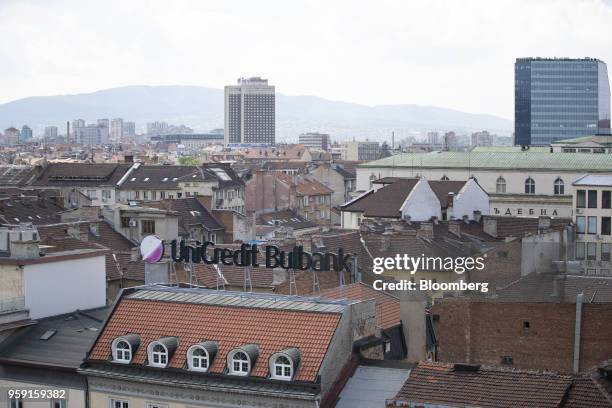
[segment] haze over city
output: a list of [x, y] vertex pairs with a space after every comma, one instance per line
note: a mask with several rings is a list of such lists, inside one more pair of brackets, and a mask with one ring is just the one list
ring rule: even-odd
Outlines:
[[271, 79], [279, 92], [291, 95], [315, 95], [329, 99], [370, 105], [410, 103], [443, 107], [474, 113], [485, 113], [513, 119], [513, 65], [515, 57], [528, 56], [559, 57], [595, 57], [607, 62], [612, 61], [608, 27], [612, 16], [612, 3], [603, 0], [559, 1], [471, 1], [357, 2], [353, 1], [288, 3], [280, 1], [246, 2], [153, 1], [107, 2], [93, 3], [67, 0], [54, 2], [32, 1], [1, 1], [0, 52], [7, 57], [0, 66], [0, 103], [37, 95], [73, 94], [129, 85], [192, 85], [219, 88], [244, 75], [260, 75]]

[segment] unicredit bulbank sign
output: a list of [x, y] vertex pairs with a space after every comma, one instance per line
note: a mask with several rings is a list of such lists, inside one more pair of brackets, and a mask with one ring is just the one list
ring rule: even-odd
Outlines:
[[[322, 253], [318, 252], [311, 253], [304, 251], [302, 246], [296, 246], [290, 251], [284, 251], [273, 245], [267, 245], [261, 249], [255, 244], [242, 244], [239, 249], [234, 250], [222, 247], [216, 247], [212, 241], [194, 245], [187, 245], [184, 240], [174, 240], [170, 242], [171, 258], [176, 262], [189, 262], [244, 267], [256, 267], [277, 268], [301, 270], [330, 271], [330, 270], [351, 272], [351, 254], [345, 254], [343, 249], [339, 248], [336, 254], [329, 252]], [[162, 240], [155, 236], [148, 236], [141, 242], [141, 253], [145, 262], [154, 263], [162, 259], [164, 245]], [[258, 254], [263, 254], [264, 265], [260, 265], [261, 258]]]

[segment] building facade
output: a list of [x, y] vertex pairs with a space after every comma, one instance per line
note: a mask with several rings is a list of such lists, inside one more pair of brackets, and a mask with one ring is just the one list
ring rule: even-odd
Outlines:
[[28, 126], [24, 124], [21, 130], [21, 141], [24, 142], [29, 140], [32, 139], [33, 135], [32, 129]]
[[517, 58], [515, 65], [515, 145], [548, 145], [555, 140], [566, 139], [601, 132], [610, 132], [610, 90], [606, 64], [600, 60], [592, 58], [577, 59]]
[[240, 78], [237, 85], [229, 85], [225, 87], [225, 144], [260, 144], [275, 145], [275, 87], [268, 84], [268, 80], [257, 77], [252, 78]]
[[308, 148], [320, 150], [327, 151], [330, 145], [330, 138], [329, 134], [325, 134], [313, 132], [305, 133], [299, 135], [299, 144], [301, 144]]

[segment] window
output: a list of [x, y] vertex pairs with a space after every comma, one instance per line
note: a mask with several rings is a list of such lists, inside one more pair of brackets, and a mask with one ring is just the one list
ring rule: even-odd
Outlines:
[[611, 225], [611, 217], [602, 217], [601, 220], [601, 235], [611, 235], [612, 231], [611, 230], [612, 223]]
[[534, 180], [530, 177], [526, 179], [525, 184], [525, 194], [535, 194], [535, 184]]
[[161, 191], [160, 193], [160, 197], [161, 199], [165, 199], [166, 195], [165, 191]]
[[577, 196], [576, 207], [579, 208], [586, 208], [586, 191], [584, 190], [577, 190]]
[[143, 198], [144, 200], [148, 200], [148, 191], [143, 191]]
[[97, 198], [97, 190], [87, 190], [87, 195], [90, 200], [96, 200]]
[[123, 228], [127, 228], [131, 227], [129, 225], [130, 218], [128, 217], [122, 217], [120, 218], [121, 222], [121, 227]]
[[561, 178], [557, 178], [554, 182], [554, 194], [557, 195], [563, 195], [564, 193], [564, 183], [562, 179]]
[[152, 366], [161, 367], [165, 367], [168, 361], [168, 352], [165, 346], [160, 343], [154, 343], [149, 344], [149, 364]]
[[50, 408], [65, 408], [66, 406], [66, 400], [64, 399], [52, 399], [50, 402]]
[[12, 398], [10, 399], [9, 408], [23, 408], [23, 401], [22, 399]]
[[273, 378], [280, 379], [291, 379], [292, 375], [292, 365], [290, 360], [288, 357], [281, 355], [276, 358], [274, 362], [274, 369]]
[[193, 346], [188, 352], [188, 365], [190, 370], [199, 371], [207, 371], [209, 367], [209, 358], [208, 353], [203, 347], [199, 346]]
[[129, 402], [124, 400], [112, 399], [110, 399], [110, 408], [129, 408]]
[[147, 403], [147, 408], [168, 408], [168, 406], [167, 404], [153, 403]]
[[132, 353], [130, 344], [126, 340], [120, 339], [116, 339], [112, 347], [113, 357], [114, 362], [126, 363], [130, 363], [132, 357]]
[[602, 191], [602, 203], [601, 208], [606, 209], [610, 209], [612, 206], [612, 202], [611, 191]]
[[597, 208], [597, 190], [588, 190], [588, 208]]
[[583, 242], [580, 242], [576, 243], [576, 259], [579, 260], [584, 260], [585, 258], [585, 243]]
[[501, 176], [497, 179], [496, 184], [496, 193], [506, 193], [506, 180], [502, 177]]
[[157, 191], [152, 191], [151, 194], [151, 199], [153, 200], [157, 200]]
[[610, 261], [611, 244], [609, 243], [602, 243], [601, 246], [601, 250], [600, 259], [603, 261]]
[[528, 321], [523, 321], [522, 327], [523, 329], [523, 335], [527, 335], [529, 332], [530, 326], [530, 322]]
[[105, 200], [110, 200], [111, 196], [111, 191], [109, 190], [102, 190], [102, 199]]
[[141, 191], [137, 190], [135, 192], [135, 199], [140, 199], [140, 192]]
[[587, 257], [586, 255], [587, 260], [596, 260], [597, 258], [597, 243], [592, 242], [588, 242], [590, 243], [587, 243]]
[[155, 234], [155, 221], [153, 220], [143, 220], [142, 222], [141, 220], [142, 229], [142, 233], [145, 234]]
[[590, 234], [597, 234], [597, 217], [595, 216], [588, 216], [587, 219], [587, 233]]
[[250, 365], [248, 357], [245, 352], [237, 351], [232, 355], [231, 360], [230, 373], [236, 375], [240, 375], [244, 376], [248, 375], [249, 371], [249, 367]]
[[576, 232], [579, 234], [584, 234], [586, 231], [586, 217], [582, 216], [577, 216], [576, 219]]

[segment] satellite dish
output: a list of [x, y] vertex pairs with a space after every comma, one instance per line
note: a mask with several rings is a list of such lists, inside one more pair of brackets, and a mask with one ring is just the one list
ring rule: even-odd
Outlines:
[[164, 253], [164, 245], [162, 240], [158, 237], [154, 235], [150, 235], [145, 237], [142, 241], [140, 245], [140, 252], [142, 257], [145, 262], [150, 263], [155, 263], [159, 261], [163, 257]]

